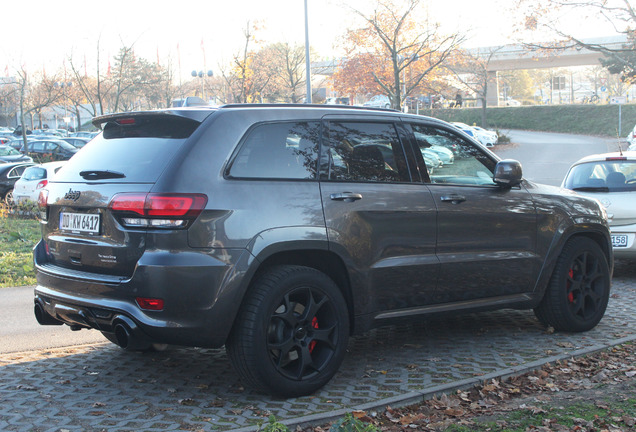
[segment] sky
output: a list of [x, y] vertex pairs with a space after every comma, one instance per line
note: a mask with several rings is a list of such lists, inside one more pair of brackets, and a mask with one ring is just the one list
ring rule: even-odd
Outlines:
[[[152, 62], [159, 60], [162, 65], [170, 63], [188, 79], [192, 70], [211, 70], [218, 75], [220, 65], [228, 64], [233, 54], [239, 52], [244, 42], [243, 32], [248, 21], [258, 23], [260, 29], [257, 36], [265, 42], [285, 42], [305, 44], [304, 0], [189, 0], [182, 2], [159, 0], [109, 0], [105, 2], [70, 0], [55, 2], [40, 0], [22, 0], [3, 3], [2, 42], [0, 46], [0, 64], [10, 75], [23, 65], [29, 70], [59, 71], [69, 67], [67, 58], [72, 57], [75, 65], [86, 66], [90, 74], [95, 68], [98, 41], [100, 46], [102, 62], [116, 54], [120, 47], [134, 45], [136, 54]], [[430, 0], [425, 8], [431, 18], [440, 23], [446, 32], [462, 31], [468, 34], [467, 46], [493, 46], [512, 42], [511, 0]], [[321, 59], [336, 58], [341, 54], [334, 45], [348, 27], [355, 25], [356, 16], [348, 7], [366, 10], [375, 3], [371, 0], [308, 0], [310, 44]], [[603, 36], [607, 29], [589, 28], [587, 36]]]

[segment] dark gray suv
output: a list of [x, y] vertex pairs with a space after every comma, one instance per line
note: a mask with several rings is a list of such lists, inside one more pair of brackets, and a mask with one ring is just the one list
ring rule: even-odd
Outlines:
[[[96, 118], [93, 123], [104, 131], [78, 152], [59, 172], [39, 198], [43, 236], [34, 251], [38, 285], [35, 290], [35, 315], [41, 324], [97, 329], [109, 340], [127, 349], [142, 350], [161, 344], [225, 348], [241, 379], [257, 389], [285, 397], [312, 393], [330, 380], [343, 360], [349, 336], [406, 318], [417, 319], [439, 313], [507, 308], [533, 308], [540, 322], [566, 332], [591, 330], [602, 318], [608, 301], [613, 260], [607, 216], [598, 203], [562, 189], [535, 184], [523, 179], [519, 162], [500, 159], [454, 127], [435, 119], [389, 111], [338, 106], [238, 105], [115, 114]], [[454, 153], [454, 163], [428, 174], [423, 155], [431, 144], [444, 145]]]

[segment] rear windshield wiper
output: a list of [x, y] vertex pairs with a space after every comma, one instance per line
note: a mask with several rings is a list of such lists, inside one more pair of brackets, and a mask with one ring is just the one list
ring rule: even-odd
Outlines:
[[607, 187], [600, 187], [587, 186], [583, 187], [578, 187], [571, 189], [575, 191], [595, 192], [609, 192], [609, 188]]
[[78, 174], [87, 180], [111, 179], [116, 178], [126, 178], [125, 174], [119, 172], [107, 170], [89, 170], [85, 171], [82, 171]]

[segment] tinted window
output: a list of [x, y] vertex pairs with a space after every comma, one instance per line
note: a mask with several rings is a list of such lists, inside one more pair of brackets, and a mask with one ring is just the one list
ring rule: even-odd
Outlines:
[[328, 133], [328, 179], [336, 181], [356, 181], [383, 182], [410, 181], [403, 150], [393, 123], [341, 122], [330, 122]]
[[158, 178], [184, 142], [201, 123], [187, 118], [160, 113], [147, 115], [132, 115], [128, 118], [120, 118], [109, 121], [103, 125], [103, 132], [95, 137], [88, 146], [74, 154], [73, 158], [60, 171], [54, 180], [62, 182], [84, 182], [87, 181], [78, 174], [83, 171], [114, 171], [125, 175], [121, 178], [107, 180], [111, 182], [123, 182], [154, 183]]
[[7, 177], [11, 178], [20, 177], [23, 173], [27, 167], [28, 166], [18, 166], [14, 168], [8, 173]]
[[427, 164], [428, 152], [435, 146], [440, 146], [451, 150], [454, 155], [454, 163], [445, 165], [441, 169], [437, 169], [430, 175], [431, 183], [437, 183], [471, 185], [495, 185], [493, 178], [493, 173], [496, 162], [476, 146], [457, 135], [446, 130], [417, 124], [413, 124], [412, 127], [416, 142]]
[[124, 138], [106, 139], [102, 133], [92, 141], [90, 146], [85, 146], [81, 152], [77, 152], [56, 178], [57, 181], [86, 182], [78, 173], [87, 170], [108, 170], [122, 173], [126, 176], [121, 179], [109, 179], [109, 182], [155, 182], [184, 141], [183, 139], [139, 138]]
[[70, 144], [64, 141], [60, 141], [58, 142], [48, 142], [47, 147], [47, 151], [56, 151], [67, 150], [73, 152], [75, 151], [75, 147]]
[[229, 175], [234, 178], [261, 178], [284, 179], [316, 179], [318, 146], [320, 141], [320, 122], [287, 122], [285, 123], [272, 123], [258, 125], [249, 131], [229, 171]]
[[38, 152], [43, 152], [45, 143], [43, 142], [33, 142], [28, 144], [29, 151]]

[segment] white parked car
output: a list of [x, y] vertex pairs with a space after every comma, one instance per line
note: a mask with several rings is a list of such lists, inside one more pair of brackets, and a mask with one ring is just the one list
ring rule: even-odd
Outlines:
[[13, 193], [13, 201], [18, 204], [28, 201], [37, 202], [40, 192], [48, 183], [51, 178], [67, 161], [56, 161], [32, 166], [26, 169], [20, 178], [15, 182]]
[[420, 148], [426, 166], [428, 171], [429, 175], [433, 175], [434, 172], [443, 167], [444, 163], [439, 157], [438, 154], [426, 148]]
[[[414, 132], [419, 146], [424, 155], [424, 150], [434, 153], [436, 157], [440, 159], [443, 165], [450, 165], [454, 163], [455, 156], [452, 150], [447, 147], [443, 146], [431, 141], [432, 137], [422, 134], [418, 132]], [[431, 166], [430, 165], [427, 161], [427, 166]]]
[[636, 152], [627, 151], [622, 153], [616, 152], [587, 156], [573, 164], [563, 180], [562, 187], [576, 191], [582, 195], [598, 199], [605, 208], [608, 214], [614, 253], [615, 257], [636, 258]]
[[472, 126], [478, 133], [484, 135], [485, 138], [489, 140], [493, 145], [497, 143], [499, 138], [497, 132], [495, 131], [485, 129], [478, 126]]
[[385, 95], [378, 95], [374, 96], [368, 101], [363, 104], [364, 107], [385, 108], [387, 108], [385, 109], [391, 108], [391, 103], [389, 98]]
[[518, 101], [509, 97], [504, 100], [504, 105], [507, 106], [521, 106], [521, 102]]
[[482, 144], [487, 147], [493, 147], [497, 140], [489, 133], [485, 133], [481, 132], [474, 127], [460, 122], [452, 122], [453, 125]]
[[629, 150], [636, 150], [636, 126], [634, 126], [634, 127], [629, 133], [627, 136], [627, 140], [629, 145]]

